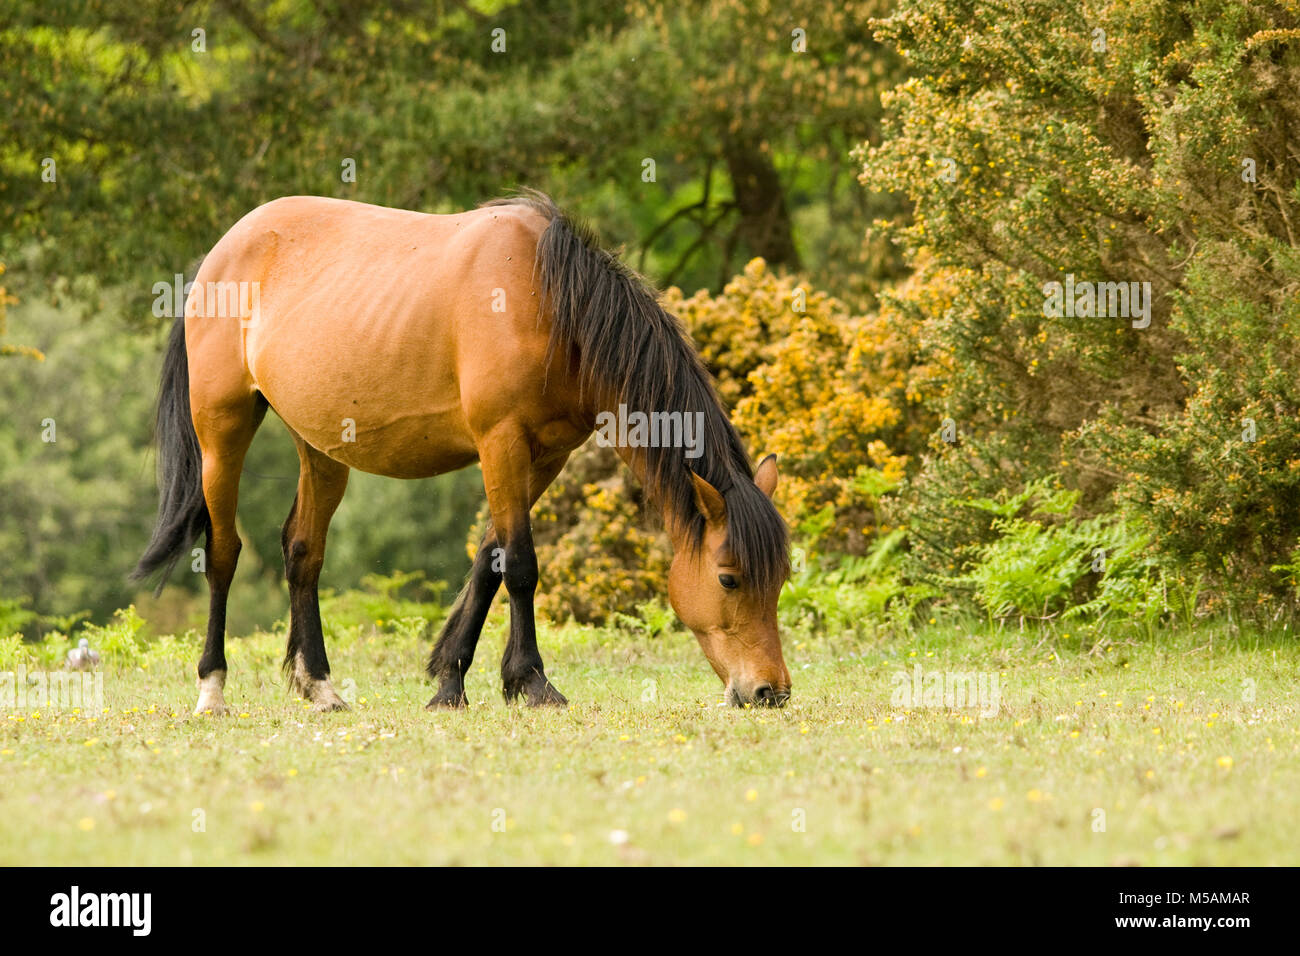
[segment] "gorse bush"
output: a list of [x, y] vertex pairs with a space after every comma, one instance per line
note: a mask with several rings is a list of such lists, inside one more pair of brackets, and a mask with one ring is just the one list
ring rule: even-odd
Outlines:
[[1180, 357], [1181, 369], [1195, 388], [1181, 415], [1165, 420], [1157, 433], [1126, 427], [1113, 416], [1105, 416], [1083, 439], [1124, 471], [1116, 494], [1127, 516], [1151, 530], [1164, 551], [1195, 573], [1211, 575], [1228, 586], [1219, 591], [1262, 606], [1295, 593], [1275, 567], [1285, 563], [1300, 541], [1300, 358], [1296, 343], [1300, 341], [1300, 274], [1294, 249], [1270, 252], [1269, 278], [1286, 283], [1269, 303], [1201, 285], [1206, 276], [1200, 265], [1191, 272], [1176, 323], [1201, 347]]
[[[543, 583], [535, 596], [538, 610], [554, 620], [573, 619], [583, 623], [608, 622], [616, 613], [634, 614], [638, 605], [666, 595], [670, 550], [665, 536], [658, 529], [655, 517], [644, 510], [644, 491], [612, 449], [599, 447], [593, 439], [573, 454], [560, 476], [534, 508], [533, 529]], [[472, 534], [471, 549], [477, 547], [478, 534]], [[486, 508], [479, 523], [486, 522]]]
[[[936, 448], [899, 498], [928, 566], [990, 558], [976, 547], [1008, 536], [985, 515], [955, 505], [965, 481], [977, 496], [1019, 491], [1029, 482], [1057, 472], [1080, 497], [1076, 507], [1086, 519], [1121, 509], [1125, 523], [1189, 581], [1205, 575], [1219, 593], [1270, 601], [1285, 590], [1279, 566], [1295, 548], [1300, 527], [1300, 349], [1296, 349], [1300, 193], [1288, 132], [1300, 124], [1300, 10], [1290, 3], [1211, 0], [1174, 5], [1145, 0], [1124, 5], [1038, 0], [1011, 8], [949, 0], [905, 0], [876, 29], [900, 51], [915, 75], [887, 95], [883, 141], [860, 150], [864, 187], [906, 193], [913, 215], [881, 226], [946, 288], [949, 306], [916, 314], [920, 358], [951, 371], [944, 388], [922, 396], [935, 417], [953, 419], [963, 440]], [[1138, 300], [1103, 299], [1106, 309], [1054, 309], [1048, 283], [1125, 283]], [[984, 596], [1029, 611], [1039, 599], [1058, 607], [1068, 581], [1034, 592]], [[1063, 545], [1053, 536], [1028, 546]]]
[[886, 317], [853, 315], [845, 304], [817, 290], [809, 290], [794, 277], [773, 274], [762, 260], [754, 260], [715, 297], [702, 292], [684, 300], [675, 288], [666, 295], [666, 305], [681, 316], [717, 378], [723, 399], [733, 405], [733, 420], [756, 457], [776, 452], [781, 473], [776, 499], [806, 547], [852, 554], [864, 554], [880, 525], [880, 498], [899, 483], [907, 470], [909, 447], [924, 439], [906, 416], [907, 380], [914, 359], [906, 334]]

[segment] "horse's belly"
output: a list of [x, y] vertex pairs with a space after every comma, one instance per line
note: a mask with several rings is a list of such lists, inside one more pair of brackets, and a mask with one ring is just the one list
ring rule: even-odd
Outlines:
[[356, 469], [393, 478], [419, 478], [432, 477], [461, 469], [479, 460], [477, 450], [471, 440], [455, 441], [455, 435], [443, 430], [434, 422], [426, 422], [421, 426], [405, 428], [396, 438], [375, 439], [362, 436], [351, 442], [345, 441], [326, 451], [332, 457]]
[[313, 447], [338, 461], [365, 472], [404, 478], [427, 477], [459, 469], [477, 460], [476, 446], [467, 423], [450, 357], [432, 348], [420, 355], [389, 348], [381, 336], [354, 338], [343, 332], [321, 335], [328, 322], [318, 322], [311, 333], [288, 322], [276, 334], [250, 338], [250, 370], [255, 385], [286, 424]]
[[338, 405], [332, 414], [320, 415], [317, 409], [310, 414], [282, 413], [269, 395], [269, 401], [290, 428], [315, 448], [337, 461], [359, 470], [395, 478], [425, 478], [454, 471], [474, 463], [478, 457], [474, 442], [457, 414], [368, 415], [365, 403], [349, 408], [350, 402]]

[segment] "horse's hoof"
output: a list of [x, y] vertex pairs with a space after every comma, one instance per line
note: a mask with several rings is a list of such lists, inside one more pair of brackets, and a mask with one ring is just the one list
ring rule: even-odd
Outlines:
[[312, 702], [312, 711], [319, 713], [346, 711], [350, 709], [349, 705], [337, 692], [328, 679], [313, 682], [309, 690], [309, 698]]
[[226, 675], [224, 671], [214, 671], [205, 678], [200, 678], [198, 682], [199, 696], [196, 706], [193, 712], [196, 717], [207, 713], [213, 716], [222, 716], [229, 715], [230, 711], [224, 700], [223, 689]]
[[521, 679], [506, 677], [503, 682], [503, 695], [506, 703], [510, 704], [522, 697], [529, 707], [549, 706], [567, 707], [568, 700], [554, 687], [539, 669], [531, 672]]
[[349, 705], [337, 692], [329, 678], [310, 678], [303, 673], [295, 674], [295, 682], [303, 698], [311, 702], [313, 711], [319, 713], [350, 710]]
[[531, 707], [553, 706], [560, 707], [568, 707], [567, 698], [554, 687], [549, 681], [545, 681], [545, 686], [537, 691], [529, 690], [527, 694], [527, 704]]
[[466, 708], [468, 704], [467, 698], [463, 691], [457, 693], [440, 691], [426, 704], [425, 709], [429, 711], [461, 709]]

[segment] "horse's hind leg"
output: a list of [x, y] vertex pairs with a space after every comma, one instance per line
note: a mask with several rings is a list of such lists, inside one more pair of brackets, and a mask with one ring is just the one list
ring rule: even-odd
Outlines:
[[241, 547], [235, 524], [240, 475], [247, 450], [265, 414], [266, 404], [258, 395], [250, 395], [235, 406], [218, 410], [203, 409], [195, 416], [196, 430], [202, 457], [202, 485], [210, 522], [207, 541], [206, 574], [210, 592], [210, 604], [205, 645], [198, 667], [199, 698], [194, 713], [227, 714], [223, 691], [227, 670], [224, 648], [227, 602], [229, 587], [235, 572]]
[[284, 666], [298, 691], [319, 711], [342, 710], [348, 708], [331, 683], [319, 608], [317, 585], [324, 558], [325, 541], [329, 523], [346, 489], [350, 468], [317, 451], [295, 435], [300, 461], [300, 478], [295, 502], [282, 532], [282, 543], [290, 594], [290, 629]]

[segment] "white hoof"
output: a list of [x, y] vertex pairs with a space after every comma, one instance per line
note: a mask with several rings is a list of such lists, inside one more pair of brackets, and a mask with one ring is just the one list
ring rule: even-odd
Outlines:
[[303, 698], [311, 702], [313, 711], [322, 712], [348, 710], [350, 705], [337, 693], [328, 677], [323, 679], [316, 679], [309, 676], [300, 655], [295, 661], [294, 682]]
[[308, 699], [312, 701], [314, 711], [321, 712], [349, 710], [349, 706], [337, 692], [329, 680], [313, 681], [308, 693]]
[[224, 699], [223, 691], [226, 675], [224, 670], [212, 671], [207, 677], [198, 679], [199, 697], [194, 711], [195, 715], [209, 713], [215, 716], [226, 715], [229, 711]]

